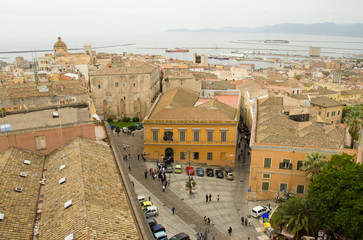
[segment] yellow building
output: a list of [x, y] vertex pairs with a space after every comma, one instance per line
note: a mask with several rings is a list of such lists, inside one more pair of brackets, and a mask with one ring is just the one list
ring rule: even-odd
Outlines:
[[320, 122], [339, 124], [341, 122], [343, 113], [343, 108], [344, 104], [324, 96], [321, 97], [311, 98], [311, 106], [315, 108], [317, 113], [318, 119], [316, 119]]
[[161, 95], [157, 100], [149, 113], [143, 121], [145, 129], [145, 151], [147, 160], [160, 160], [163, 158], [172, 158], [177, 162], [189, 162], [189, 158], [192, 163], [225, 166], [234, 166], [236, 155], [236, 143], [238, 131], [240, 98], [240, 94], [238, 92], [220, 95], [216, 93], [213, 99], [199, 99], [199, 93], [180, 87], [171, 90]]
[[305, 172], [301, 170], [303, 160], [305, 160], [307, 155], [315, 151], [321, 152], [325, 154], [329, 157], [334, 154], [340, 154], [344, 150], [345, 129], [334, 124], [325, 124], [314, 121], [297, 121], [291, 120], [289, 116], [283, 113], [283, 101], [281, 97], [271, 97], [271, 98], [259, 100], [255, 108], [255, 112], [251, 134], [251, 160], [249, 185], [250, 187], [249, 200], [258, 200], [275, 199], [277, 196], [282, 197], [286, 194], [290, 193], [297, 194], [306, 194], [309, 182], [306, 179]]
[[358, 100], [363, 96], [363, 90], [361, 89], [350, 89], [352, 90], [342, 91], [340, 92], [340, 96], [339, 100], [343, 101]]

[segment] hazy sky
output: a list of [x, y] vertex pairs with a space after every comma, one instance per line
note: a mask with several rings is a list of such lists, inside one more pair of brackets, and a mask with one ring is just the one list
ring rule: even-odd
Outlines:
[[1, 35], [10, 35], [16, 37], [29, 37], [49, 35], [88, 34], [111, 34], [123, 32], [129, 33], [142, 32], [162, 32], [169, 29], [182, 28], [196, 29], [203, 28], [217, 28], [225, 26], [231, 26], [256, 27], [287, 22], [294, 23], [311, 23], [324, 22], [347, 23], [363, 23], [363, 0], [236, 0], [119, 0], [19, 0], [0, 0], [1, 13], [0, 17], [2, 28]]

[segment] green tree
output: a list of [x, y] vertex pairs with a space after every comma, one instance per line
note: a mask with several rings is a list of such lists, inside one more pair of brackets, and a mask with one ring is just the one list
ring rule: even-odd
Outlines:
[[327, 165], [313, 182], [309, 185], [308, 192], [308, 201], [309, 208], [319, 222], [321, 228], [329, 229], [337, 233], [344, 234], [353, 239], [362, 239], [363, 233], [363, 165], [356, 163], [353, 156], [344, 153], [341, 155], [333, 155]]
[[312, 181], [314, 181], [317, 176], [322, 170], [327, 163], [326, 160], [326, 155], [322, 153], [317, 152], [313, 152], [308, 155], [307, 155], [305, 160], [303, 161], [303, 165], [302, 170], [304, 170], [306, 175], [307, 180]]
[[359, 105], [357, 105], [351, 108], [347, 114], [344, 119], [344, 123], [348, 125], [349, 126], [349, 130], [348, 130], [351, 136], [351, 144], [350, 146], [352, 150], [354, 146], [354, 139], [355, 135], [359, 132], [363, 124], [363, 105], [361, 104]]
[[298, 197], [294, 197], [288, 199], [281, 205], [279, 207], [273, 215], [271, 221], [273, 223], [286, 227], [288, 231], [294, 234], [297, 234], [296, 239], [300, 239], [298, 237], [300, 230], [304, 230], [306, 234], [314, 233], [314, 222], [307, 206], [307, 200], [304, 198]]

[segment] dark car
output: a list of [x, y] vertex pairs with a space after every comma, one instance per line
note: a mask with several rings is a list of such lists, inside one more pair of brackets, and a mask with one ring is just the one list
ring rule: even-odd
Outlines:
[[147, 218], [147, 221], [150, 227], [150, 228], [156, 225], [157, 225], [157, 221], [153, 218]]
[[202, 167], [198, 167], [196, 171], [197, 172], [197, 176], [204, 176], [204, 169]]
[[214, 170], [211, 168], [207, 168], [206, 171], [206, 175], [209, 177], [214, 177]]
[[174, 172], [174, 168], [170, 165], [169, 164], [166, 168], [166, 172], [169, 173], [173, 173]]
[[165, 232], [165, 228], [160, 224], [157, 224], [153, 226], [152, 225], [151, 230], [153, 234], [159, 232], [163, 231], [164, 232]]
[[216, 170], [216, 177], [219, 178], [224, 178], [223, 170]]
[[179, 233], [175, 235], [168, 239], [171, 240], [190, 240], [190, 238], [186, 233], [182, 232], [183, 233]]
[[130, 126], [127, 128], [131, 131], [135, 131], [136, 129], [136, 127], [134, 126]]

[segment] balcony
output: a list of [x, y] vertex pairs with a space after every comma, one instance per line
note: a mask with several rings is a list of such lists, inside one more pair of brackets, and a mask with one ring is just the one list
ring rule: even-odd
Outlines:
[[293, 166], [293, 164], [292, 163], [282, 162], [279, 164], [279, 168], [282, 169], [287, 169], [291, 170]]

